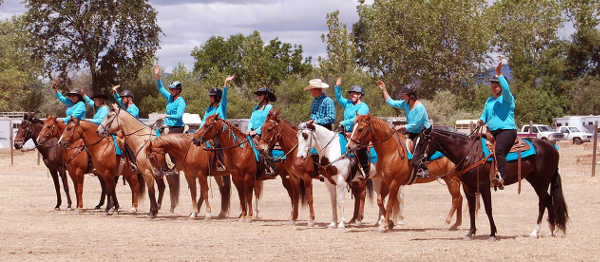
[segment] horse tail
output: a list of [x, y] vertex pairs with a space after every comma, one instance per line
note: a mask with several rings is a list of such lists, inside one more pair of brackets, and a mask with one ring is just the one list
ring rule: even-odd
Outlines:
[[255, 195], [257, 200], [261, 198], [262, 196], [263, 185], [263, 181], [261, 180], [254, 180], [256, 181], [254, 187]]
[[373, 187], [373, 183], [372, 179], [367, 179], [366, 184], [367, 196], [370, 201], [374, 200], [373, 199], [374, 188]]
[[306, 192], [306, 186], [303, 179], [299, 179], [299, 189], [301, 203], [303, 207], [305, 207], [307, 203]]
[[171, 204], [171, 211], [173, 211], [177, 205], [179, 200], [180, 184], [180, 177], [179, 172], [176, 171], [171, 174], [167, 174], [166, 176], [169, 187], [170, 198]]
[[227, 175], [222, 177], [222, 185], [220, 186], [221, 200], [221, 213], [223, 214], [227, 214], [229, 213], [231, 197], [231, 175]]
[[[554, 216], [554, 221], [555, 223], [561, 231], [566, 232], [566, 225], [569, 219], [567, 207], [563, 194], [561, 178], [559, 174], [557, 169], [554, 174], [553, 179], [552, 177], [550, 192], [552, 204], [552, 209], [549, 211], [552, 212]], [[552, 221], [549, 222], [552, 223]]]
[[141, 173], [137, 173], [138, 186], [137, 190], [138, 194], [138, 200], [140, 200], [144, 199], [145, 195], [146, 184]]

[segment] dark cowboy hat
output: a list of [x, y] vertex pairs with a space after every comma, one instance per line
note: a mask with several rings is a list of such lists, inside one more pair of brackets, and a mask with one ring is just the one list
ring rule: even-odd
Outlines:
[[262, 94], [266, 94], [268, 98], [269, 101], [274, 102], [277, 100], [277, 99], [273, 91], [266, 87], [262, 87], [253, 93], [256, 95]]
[[415, 85], [409, 84], [403, 87], [400, 93], [403, 94], [412, 95], [416, 95], [417, 93], [417, 87]]
[[108, 96], [103, 93], [97, 92], [95, 92], [91, 97], [92, 99], [97, 98], [101, 98], [107, 100], [108, 98]]
[[219, 88], [211, 88], [209, 91], [208, 95], [211, 96], [215, 96], [218, 101], [220, 101], [222, 96], [222, 90]]
[[77, 96], [82, 100], [83, 98], [81, 94], [81, 89], [77, 88], [73, 88], [75, 89], [72, 89], [65, 93], [66, 96]]
[[499, 83], [499, 80], [497, 76], [494, 76], [490, 78], [490, 82], [493, 83]]
[[133, 97], [133, 92], [129, 90], [125, 90], [121, 92], [120, 95], [122, 97], [129, 97], [133, 98], [134, 96]]
[[352, 93], [353, 92], [362, 94], [364, 97], [365, 93], [363, 87], [359, 85], [353, 85], [348, 92], [348, 93]]

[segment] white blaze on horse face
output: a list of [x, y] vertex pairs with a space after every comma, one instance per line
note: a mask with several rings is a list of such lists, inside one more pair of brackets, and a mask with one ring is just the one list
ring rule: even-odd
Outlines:
[[297, 134], [298, 145], [297, 156], [297, 157], [302, 158], [307, 158], [310, 150], [311, 148], [310, 143], [312, 139], [310, 132], [309, 131], [308, 133], [306, 129], [300, 129]]
[[347, 143], [349, 144], [354, 142], [351, 141], [354, 141], [355, 137], [354, 137], [357, 127], [357, 125], [359, 124], [355, 123], [352, 129], [352, 132], [350, 138], [352, 139]]

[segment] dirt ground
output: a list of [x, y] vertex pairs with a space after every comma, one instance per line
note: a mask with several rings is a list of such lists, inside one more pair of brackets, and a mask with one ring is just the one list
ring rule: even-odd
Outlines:
[[[517, 185], [508, 186], [506, 190], [493, 193], [493, 205], [500, 241], [488, 242], [489, 228], [485, 213], [481, 212], [477, 218], [478, 238], [472, 241], [461, 240], [467, 231], [469, 222], [466, 201], [463, 205], [463, 224], [458, 231], [449, 231], [443, 221], [450, 207], [450, 197], [445, 186], [437, 182], [406, 187], [406, 223], [387, 233], [380, 233], [372, 226], [376, 219], [377, 209], [373, 201], [366, 206], [366, 225], [359, 227], [349, 227], [345, 230], [325, 228], [332, 218], [328, 194], [323, 183], [315, 182], [315, 202], [317, 227], [306, 228], [307, 209], [300, 210], [300, 222], [293, 226], [287, 222], [290, 206], [287, 194], [278, 179], [266, 182], [261, 207], [261, 219], [250, 223], [238, 222], [235, 218], [239, 213], [239, 202], [235, 191], [232, 197], [232, 209], [227, 219], [204, 221], [202, 216], [194, 221], [186, 217], [191, 212], [191, 203], [185, 179], [182, 179], [180, 203], [173, 215], [163, 208], [156, 219], [149, 221], [143, 213], [134, 214], [122, 213], [117, 216], [104, 216], [99, 211], [87, 210], [81, 214], [64, 210], [66, 203], [63, 197], [63, 211], [54, 211], [55, 195], [51, 180], [45, 167], [36, 165], [36, 152], [18, 153], [15, 158], [15, 166], [10, 167], [8, 154], [0, 153], [0, 261], [126, 261], [267, 260], [287, 261], [316, 260], [424, 261], [598, 261], [600, 237], [600, 174], [591, 179], [591, 164], [577, 163], [577, 156], [591, 154], [591, 147], [560, 143], [561, 156], [560, 171], [570, 216], [567, 236], [549, 237], [545, 220], [541, 239], [532, 239], [528, 237], [535, 224], [538, 200], [530, 185], [524, 182], [522, 195], [517, 195]], [[91, 208], [97, 204], [100, 192], [98, 180], [87, 175], [84, 190], [84, 208]], [[120, 179], [117, 192], [123, 210], [129, 210], [131, 201], [129, 187], [122, 184]], [[210, 202], [218, 213], [218, 191], [213, 181]], [[348, 192], [345, 203], [345, 220], [351, 219], [352, 201]], [[141, 212], [148, 212], [148, 201], [141, 201]], [[73, 200], [75, 194], [69, 181]], [[167, 208], [169, 202], [167, 193], [165, 201]]]

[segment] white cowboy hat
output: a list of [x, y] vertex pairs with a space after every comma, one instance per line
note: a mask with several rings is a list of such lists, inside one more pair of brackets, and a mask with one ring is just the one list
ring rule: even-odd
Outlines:
[[324, 89], [329, 88], [329, 85], [325, 83], [320, 79], [313, 79], [309, 81], [309, 86], [305, 87], [304, 90], [317, 89]]

